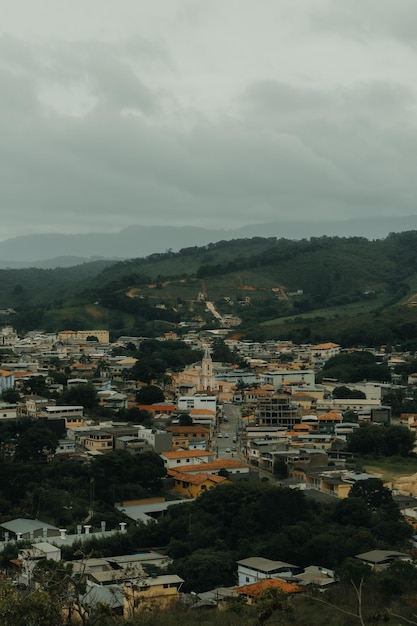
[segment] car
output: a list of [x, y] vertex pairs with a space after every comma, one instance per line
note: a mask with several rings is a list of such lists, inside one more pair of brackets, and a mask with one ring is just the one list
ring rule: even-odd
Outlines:
[[224, 437], [227, 438], [229, 438], [229, 434], [226, 432], [225, 434], [224, 432]]
[[228, 417], [226, 416], [224, 416], [223, 419], [224, 422], [228, 422]]
[[230, 448], [226, 448], [225, 452], [227, 453], [231, 453], [231, 449]]
[[237, 448], [236, 447], [232, 447], [231, 450], [232, 452], [236, 452], [237, 450]]
[[234, 436], [232, 440], [234, 444], [235, 443], [237, 442], [237, 438], [235, 437]]
[[223, 434], [222, 436], [222, 433], [218, 433], [217, 437], [220, 438], [222, 438]]

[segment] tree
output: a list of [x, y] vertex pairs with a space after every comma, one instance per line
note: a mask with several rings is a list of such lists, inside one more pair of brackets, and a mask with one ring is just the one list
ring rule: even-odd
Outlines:
[[180, 427], [181, 426], [190, 426], [193, 424], [193, 420], [191, 416], [189, 414], [185, 413], [181, 413], [178, 419]]
[[336, 399], [366, 399], [366, 394], [359, 390], [351, 389], [345, 386], [334, 387], [332, 395]]
[[349, 494], [349, 498], [360, 498], [365, 502], [371, 511], [376, 511], [381, 508], [391, 504], [393, 500], [391, 490], [384, 486], [382, 482], [379, 478], [371, 478], [364, 480], [359, 480], [351, 487]]
[[20, 399], [20, 393], [13, 389], [6, 389], [8, 390], [4, 390], [1, 396], [3, 402], [9, 403], [13, 404], [18, 402]]
[[82, 406], [87, 410], [92, 410], [97, 408], [99, 403], [97, 391], [92, 383], [81, 383], [83, 384], [71, 385], [65, 390], [61, 397], [61, 401], [67, 405]]
[[348, 447], [349, 451], [360, 454], [373, 454], [379, 456], [401, 456], [406, 457], [412, 452], [415, 444], [415, 434], [405, 427], [400, 425], [393, 425], [385, 426], [370, 424], [366, 424], [355, 430], [348, 436]]
[[274, 463], [273, 470], [274, 475], [278, 478], [283, 479], [289, 478], [288, 477], [288, 468], [286, 463], [284, 459], [277, 458]]
[[25, 462], [32, 461], [39, 462], [46, 461], [48, 455], [54, 453], [58, 444], [58, 438], [54, 432], [42, 425], [35, 425], [30, 427], [18, 436], [15, 451], [15, 460]]
[[157, 403], [164, 402], [165, 398], [164, 394], [161, 388], [155, 385], [148, 385], [138, 390], [136, 394], [136, 400], [139, 404], [148, 405]]
[[15, 626], [19, 624], [24, 624], [30, 626], [58, 626], [62, 624], [62, 607], [47, 591], [40, 589], [26, 590], [22, 590], [13, 585], [10, 581], [4, 579], [0, 579], [0, 623], [4, 626]]

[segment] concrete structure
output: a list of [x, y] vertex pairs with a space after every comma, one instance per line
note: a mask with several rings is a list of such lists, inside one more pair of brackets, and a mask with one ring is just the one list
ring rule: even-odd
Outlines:
[[261, 580], [271, 578], [289, 578], [293, 576], [297, 573], [301, 573], [302, 569], [295, 565], [280, 561], [276, 561], [261, 557], [251, 557], [237, 561], [237, 566], [238, 582], [239, 586], [256, 583]]
[[297, 404], [293, 402], [289, 396], [285, 395], [275, 395], [270, 397], [265, 397], [259, 401], [255, 413], [256, 423], [262, 426], [268, 426], [281, 427], [292, 430], [295, 424], [301, 423], [301, 412]]
[[260, 377], [262, 384], [269, 384], [274, 386], [275, 390], [278, 390], [283, 387], [294, 385], [298, 387], [302, 386], [315, 388], [315, 373], [313, 369], [286, 369], [278, 370], [262, 373], [261, 372]]
[[78, 331], [66, 330], [58, 333], [59, 340], [64, 343], [70, 340], [85, 340], [89, 337], [96, 337], [99, 343], [109, 343], [109, 330], [90, 330]]

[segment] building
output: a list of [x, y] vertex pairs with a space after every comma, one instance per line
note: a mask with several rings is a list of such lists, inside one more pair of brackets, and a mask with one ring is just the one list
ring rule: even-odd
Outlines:
[[178, 450], [176, 451], [169, 451], [161, 453], [160, 456], [164, 463], [165, 468], [168, 470], [172, 468], [179, 467], [180, 465], [193, 464], [200, 464], [214, 461], [215, 457], [215, 453], [206, 451], [196, 450]]
[[123, 587], [124, 604], [123, 619], [130, 619], [138, 614], [151, 609], [156, 606], [160, 609], [166, 609], [179, 601], [181, 595], [180, 590], [184, 580], [175, 574], [150, 577], [144, 577], [143, 579], [127, 584]]
[[181, 412], [181, 411], [188, 412], [194, 409], [207, 409], [216, 413], [217, 405], [217, 397], [213, 395], [203, 394], [196, 394], [192, 396], [183, 396], [178, 398], [178, 411]]
[[80, 331], [66, 330], [58, 333], [58, 337], [60, 341], [64, 343], [70, 340], [82, 340], [84, 341], [93, 336], [99, 343], [109, 343], [109, 330], [88, 330]]
[[241, 586], [256, 583], [263, 579], [280, 578], [289, 578], [302, 571], [298, 566], [281, 561], [276, 561], [261, 557], [250, 557], [237, 561], [238, 571], [238, 584]]
[[260, 374], [260, 378], [263, 384], [272, 385], [277, 390], [284, 387], [289, 387], [293, 385], [300, 387], [308, 387], [315, 388], [315, 373], [313, 369], [279, 369]]
[[227, 477], [209, 473], [202, 471], [198, 473], [181, 472], [181, 468], [169, 470], [169, 476], [173, 479], [174, 485], [174, 490], [178, 492], [181, 496], [195, 499], [204, 492], [226, 482], [229, 482]]
[[298, 405], [292, 401], [291, 397], [284, 395], [275, 395], [270, 397], [265, 397], [258, 401], [257, 407], [255, 411], [255, 415], [256, 423], [260, 426], [270, 426], [281, 427], [292, 430], [295, 424], [301, 423], [301, 411]]

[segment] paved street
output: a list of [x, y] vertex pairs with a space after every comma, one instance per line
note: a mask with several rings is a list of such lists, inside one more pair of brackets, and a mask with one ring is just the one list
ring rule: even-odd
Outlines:
[[215, 448], [218, 458], [237, 458], [237, 441], [238, 431], [241, 424], [241, 412], [240, 407], [230, 404], [224, 404], [224, 419], [220, 425], [220, 427], [215, 445]]

